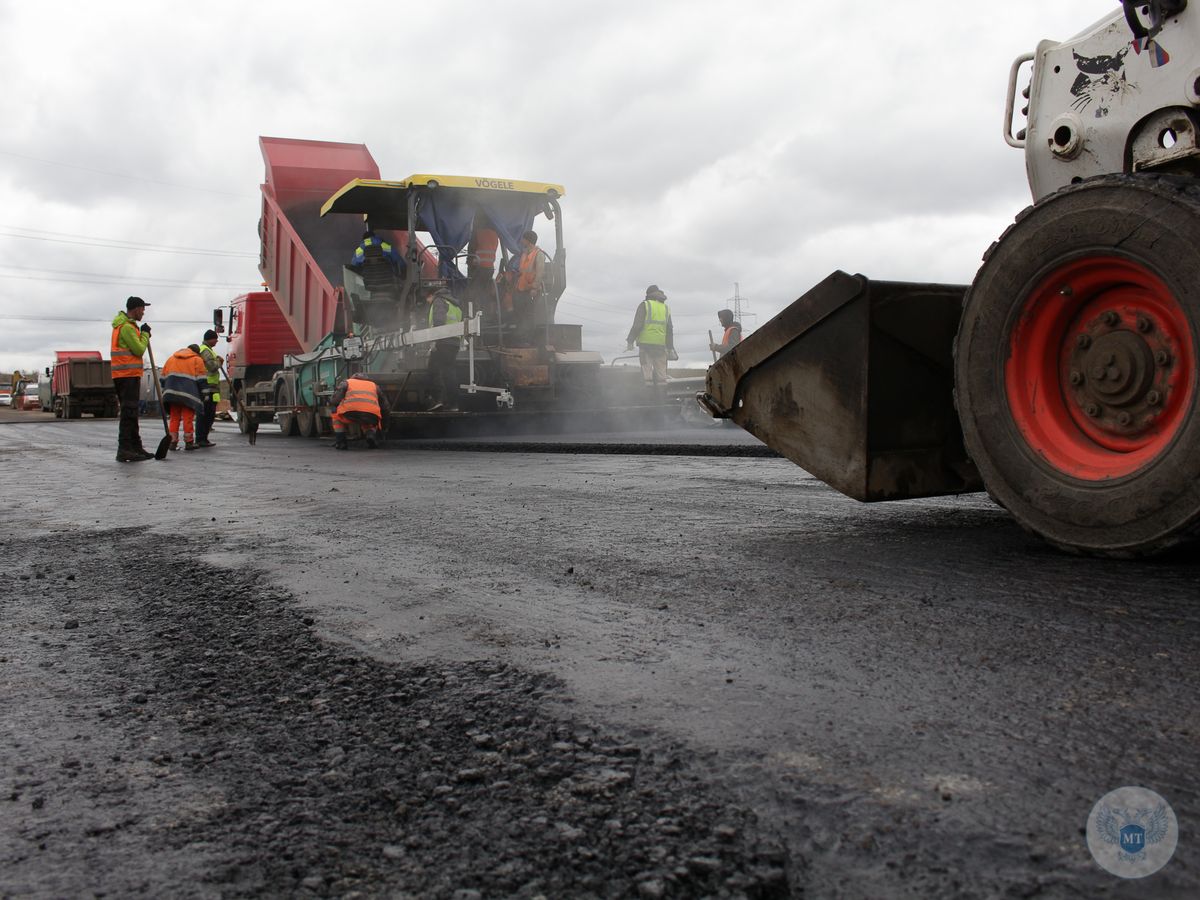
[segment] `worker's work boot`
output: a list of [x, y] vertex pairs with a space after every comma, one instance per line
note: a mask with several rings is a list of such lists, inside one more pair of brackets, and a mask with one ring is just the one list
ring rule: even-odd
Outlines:
[[342, 434], [340, 434], [335, 436], [333, 447], [338, 450], [348, 450], [348, 443], [346, 437]]
[[199, 448], [194, 441], [186, 441], [184, 449], [186, 451], [193, 451]]
[[141, 450], [122, 447], [117, 450], [116, 460], [119, 462], [137, 462], [152, 458], [153, 454], [144, 454]]
[[208, 448], [215, 447], [216, 444], [206, 439], [204, 439], [197, 442], [197, 447], [202, 448]]
[[373, 450], [378, 448], [378, 444], [374, 435], [368, 435], [366, 439], [366, 445], [367, 449]]
[[169, 449], [171, 451], [177, 451], [180, 449], [178, 437], [173, 436], [170, 442]]

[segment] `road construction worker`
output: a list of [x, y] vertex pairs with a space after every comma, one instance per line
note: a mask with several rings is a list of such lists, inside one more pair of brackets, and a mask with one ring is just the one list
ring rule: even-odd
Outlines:
[[536, 304], [542, 300], [545, 289], [545, 254], [537, 246], [538, 234], [530, 229], [522, 237], [520, 255], [515, 259], [516, 269], [516, 278], [513, 290], [513, 313], [516, 325], [516, 341], [527, 346], [532, 342]]
[[[469, 296], [480, 309], [487, 310], [490, 315], [498, 300], [499, 295], [495, 280], [495, 271], [499, 250], [499, 234], [487, 224], [479, 224], [478, 218], [467, 248], [467, 264]], [[499, 321], [500, 315], [498, 310], [495, 318]]]
[[141, 444], [138, 418], [143, 369], [143, 357], [149, 345], [151, 328], [148, 324], [138, 325], [148, 304], [139, 297], [132, 296], [127, 299], [125, 311], [118, 311], [112, 322], [111, 349], [111, 372], [120, 408], [119, 436], [116, 460], [122, 462], [142, 461], [154, 457]]
[[[428, 367], [431, 394], [433, 399], [430, 411], [445, 409], [449, 411], [458, 411], [458, 382], [456, 361], [460, 344], [460, 338], [446, 338], [436, 342], [430, 353]], [[451, 293], [445, 287], [426, 293], [426, 301], [428, 305], [427, 326], [432, 327], [462, 322], [463, 316]]]
[[742, 338], [742, 327], [740, 323], [734, 320], [734, 313], [728, 309], [723, 309], [718, 312], [718, 319], [724, 330], [720, 343], [710, 341], [710, 350], [724, 356], [740, 343]]
[[346, 431], [351, 424], [357, 424], [365, 436], [367, 449], [374, 449], [378, 446], [376, 437], [382, 426], [382, 408], [378, 386], [372, 381], [356, 376], [338, 381], [331, 399], [335, 409], [332, 419], [335, 440], [334, 449], [348, 450]]
[[639, 358], [645, 385], [666, 385], [668, 359], [678, 359], [673, 342], [673, 328], [665, 293], [656, 285], [650, 285], [646, 290], [645, 298], [639, 306], [631, 329], [627, 337], [627, 350], [632, 351], [636, 342], [639, 347]]
[[216, 445], [208, 439], [216, 416], [216, 407], [221, 399], [219, 392], [220, 382], [220, 372], [224, 359], [214, 351], [219, 337], [214, 330], [210, 329], [204, 333], [203, 341], [199, 346], [199, 351], [205, 365], [207, 379], [202, 387], [202, 396], [205, 408], [196, 423], [196, 443], [198, 448], [208, 448]]
[[169, 415], [170, 450], [179, 450], [180, 429], [182, 424], [184, 450], [191, 451], [197, 449], [195, 437], [195, 422], [204, 412], [203, 388], [207, 383], [207, 372], [198, 346], [194, 344], [176, 351], [163, 365], [160, 378], [163, 392], [163, 402]]
[[404, 272], [405, 263], [391, 244], [376, 237], [373, 231], [368, 227], [355, 251], [350, 265], [361, 273], [364, 284], [369, 294], [379, 294], [396, 298], [398, 294], [397, 277]]
[[375, 235], [372, 229], [368, 227], [364, 232], [360, 243], [354, 252], [350, 265], [356, 268], [362, 268], [366, 266], [373, 260], [381, 259], [387, 262], [393, 275], [401, 273], [405, 265], [403, 260], [390, 243], [382, 240]]
[[499, 236], [495, 230], [485, 225], [479, 225], [473, 232], [468, 245], [467, 267], [469, 280], [484, 279], [491, 281], [494, 275], [499, 246]]

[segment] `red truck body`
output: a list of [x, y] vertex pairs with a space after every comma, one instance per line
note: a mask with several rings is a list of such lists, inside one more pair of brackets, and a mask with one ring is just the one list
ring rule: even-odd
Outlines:
[[[271, 375], [282, 366], [284, 356], [313, 350], [333, 329], [342, 290], [342, 266], [349, 262], [362, 236], [364, 222], [348, 216], [321, 217], [320, 210], [326, 200], [353, 179], [380, 179], [379, 168], [365, 145], [268, 137], [259, 137], [265, 168], [265, 182], [261, 185], [260, 252], [259, 268], [267, 290], [240, 295], [231, 302], [226, 370], [235, 383], [252, 384]], [[378, 234], [403, 252], [407, 245], [407, 235], [380, 230]], [[436, 259], [423, 248], [423, 265], [431, 278], [436, 271]]]
[[[378, 167], [365, 145], [260, 137], [260, 145], [266, 167], [266, 182], [262, 185], [261, 244], [260, 270], [281, 314], [302, 350], [312, 349], [332, 330], [342, 281], [341, 268], [349, 260], [362, 235], [363, 223], [346, 216], [320, 217], [320, 209], [326, 199], [354, 178], [380, 179]], [[242, 352], [259, 356], [251, 331], [252, 344]]]
[[116, 394], [111, 375], [111, 362], [102, 358], [101, 351], [56, 351], [52, 376], [51, 389], [54, 413], [61, 418], [78, 418], [84, 411], [97, 416], [115, 416], [118, 410]]
[[269, 378], [272, 372], [279, 367], [285, 355], [299, 353], [305, 349], [299, 342], [292, 327], [271, 293], [262, 291], [244, 294], [232, 300], [227, 339], [229, 343], [226, 362], [229, 376], [235, 379], [246, 379]]

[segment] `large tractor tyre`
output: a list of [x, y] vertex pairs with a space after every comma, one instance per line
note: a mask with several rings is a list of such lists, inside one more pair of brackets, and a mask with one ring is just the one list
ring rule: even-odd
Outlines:
[[1063, 549], [1108, 556], [1139, 556], [1158, 552], [1200, 534], [1200, 424], [1197, 351], [1200, 346], [1200, 183], [1176, 176], [1120, 175], [1099, 178], [1059, 191], [1025, 211], [990, 249], [966, 297], [956, 347], [956, 399], [967, 448], [991, 495], [1025, 527]]

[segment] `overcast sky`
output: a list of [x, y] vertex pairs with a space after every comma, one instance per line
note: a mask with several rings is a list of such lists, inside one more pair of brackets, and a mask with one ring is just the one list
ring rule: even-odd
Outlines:
[[59, 349], [108, 349], [111, 317], [131, 293], [147, 299], [159, 357], [199, 339], [215, 308], [258, 283], [259, 135], [365, 143], [387, 179], [423, 172], [493, 176], [562, 183], [569, 281], [557, 318], [584, 325], [584, 347], [617, 356], [646, 285], [656, 283], [668, 294], [682, 361], [707, 362], [707, 333], [738, 284], [748, 307], [747, 330], [764, 322], [835, 268], [883, 279], [969, 283], [985, 249], [1029, 200], [1022, 159], [1000, 136], [1006, 78], [1012, 60], [1044, 38], [1064, 40], [1117, 9], [1116, 3], [1074, 0], [933, 4], [887, 0], [817, 3], [806, 0], [690, 0], [423, 4], [259, 2], [49, 4], [0, 0], [0, 327], [0, 368], [42, 368]]

